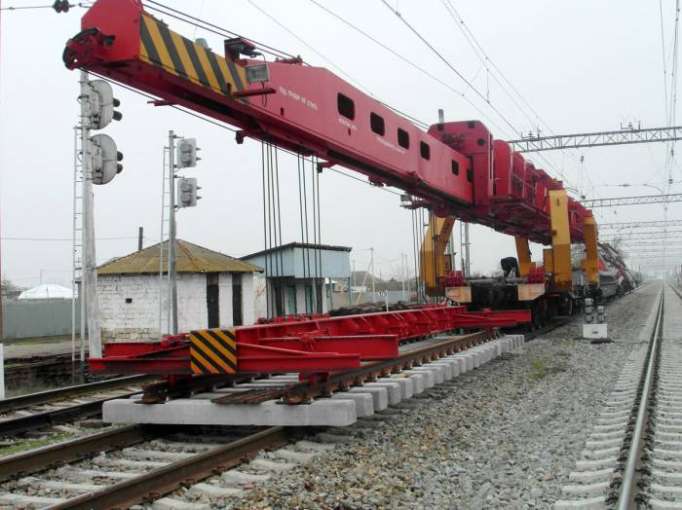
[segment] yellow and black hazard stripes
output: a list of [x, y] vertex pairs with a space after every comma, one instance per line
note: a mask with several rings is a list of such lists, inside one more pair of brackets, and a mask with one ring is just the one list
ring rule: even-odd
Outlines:
[[205, 374], [234, 374], [237, 370], [237, 350], [234, 330], [210, 329], [190, 331], [190, 353], [191, 369], [193, 373], [198, 375]]
[[246, 81], [245, 70], [231, 61], [227, 62], [225, 58], [202, 46], [191, 41], [170, 30], [166, 24], [144, 13], [140, 25], [141, 42], [140, 47], [140, 58], [147, 63], [160, 67], [174, 75], [186, 79], [224, 95], [230, 95], [236, 91], [244, 91]]

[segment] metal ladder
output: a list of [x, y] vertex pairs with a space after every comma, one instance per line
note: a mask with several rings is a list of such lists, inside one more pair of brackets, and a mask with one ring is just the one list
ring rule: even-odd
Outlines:
[[[164, 147], [163, 152], [161, 199], [161, 212], [160, 231], [159, 254], [159, 333], [160, 337], [170, 332], [170, 304], [169, 257], [169, 252], [170, 246], [167, 238], [167, 234], [170, 229], [170, 216], [167, 209], [170, 203], [170, 188], [168, 172], [168, 147]], [[166, 300], [166, 305], [164, 308], [164, 297]]]
[[82, 187], [83, 175], [81, 137], [81, 127], [77, 125], [74, 129], [74, 162], [73, 195], [72, 240], [72, 343], [72, 363], [76, 362], [76, 333], [80, 331], [80, 348], [79, 359], [82, 364], [85, 358], [83, 339], [86, 333], [81, 329], [82, 322], [77, 325], [79, 300], [80, 294], [79, 289], [82, 278], [83, 240]]

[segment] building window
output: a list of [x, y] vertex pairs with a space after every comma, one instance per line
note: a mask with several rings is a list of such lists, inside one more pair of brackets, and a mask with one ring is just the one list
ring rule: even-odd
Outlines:
[[379, 135], [384, 136], [385, 132], [385, 126], [384, 119], [380, 116], [372, 112], [370, 115], [370, 122], [371, 130], [375, 133]]
[[125, 298], [125, 303], [127, 304], [131, 304], [133, 301], [133, 299], [131, 298]]
[[430, 160], [430, 146], [426, 143], [422, 141], [420, 144], [420, 153], [422, 158], [426, 160]]
[[239, 326], [243, 324], [242, 299], [242, 274], [238, 273], [232, 273], [232, 296], [233, 318], [233, 326]]
[[467, 181], [471, 183], [473, 182], [473, 170], [472, 168], [468, 168], [467, 171]]
[[353, 120], [355, 116], [355, 109], [353, 100], [346, 96], [338, 92], [337, 97], [337, 106], [339, 114], [351, 120]]
[[216, 328], [220, 327], [219, 290], [219, 277], [218, 273], [207, 273], [206, 278], [207, 320], [207, 324], [209, 328]]
[[457, 161], [453, 160], [452, 159], [451, 166], [451, 171], [453, 175], [459, 175], [459, 164]]
[[402, 147], [406, 149], [409, 149], [410, 142], [409, 139], [409, 134], [404, 130], [400, 128], [397, 129], [397, 134], [398, 144]]

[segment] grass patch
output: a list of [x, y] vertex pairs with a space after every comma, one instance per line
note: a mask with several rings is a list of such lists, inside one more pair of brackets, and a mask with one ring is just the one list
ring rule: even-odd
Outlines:
[[8, 445], [4, 445], [0, 444], [0, 457], [4, 457], [25, 451], [35, 449], [57, 443], [74, 437], [74, 435], [69, 433], [58, 433], [41, 438], [27, 439], [15, 441]]
[[530, 378], [533, 380], [540, 380], [547, 376], [547, 369], [545, 361], [539, 358], [535, 358], [531, 360], [531, 369]]

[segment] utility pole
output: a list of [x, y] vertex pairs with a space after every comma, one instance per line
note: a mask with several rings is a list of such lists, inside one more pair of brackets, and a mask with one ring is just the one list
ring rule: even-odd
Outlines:
[[175, 142], [176, 136], [172, 129], [169, 132], [169, 167], [168, 171], [169, 185], [169, 237], [168, 266], [170, 293], [171, 329], [170, 333], [174, 335], [178, 334], [177, 288], [176, 261], [176, 211], [175, 188]]
[[374, 247], [370, 248], [371, 258], [370, 262], [371, 270], [371, 274], [372, 296], [372, 300], [374, 304], [376, 302], [375, 281], [375, 277], [374, 272], [375, 274], [374, 253]]

